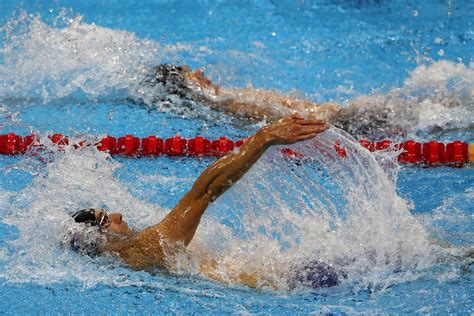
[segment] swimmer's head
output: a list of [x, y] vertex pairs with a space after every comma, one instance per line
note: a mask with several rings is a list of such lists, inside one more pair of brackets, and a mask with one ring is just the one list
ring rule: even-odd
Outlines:
[[195, 101], [200, 100], [208, 94], [219, 94], [219, 87], [213, 84], [211, 80], [205, 76], [202, 70], [198, 70], [192, 71], [188, 66], [184, 65], [181, 66], [169, 64], [162, 64], [153, 68], [153, 71], [147, 76], [146, 83], [147, 85], [158, 88], [158, 93], [154, 97], [154, 102], [174, 102], [177, 96], [181, 100]]
[[153, 71], [151, 75], [147, 80], [148, 84], [155, 86], [159, 85], [164, 88], [163, 92], [167, 94], [162, 96], [157, 96], [158, 99], [165, 98], [167, 96], [171, 95], [175, 95], [181, 98], [186, 98], [192, 91], [189, 85], [188, 80], [188, 75], [190, 71], [189, 67], [185, 66], [180, 66], [169, 64], [162, 64], [153, 68]]
[[130, 232], [127, 224], [123, 219], [122, 214], [118, 213], [110, 213], [103, 209], [97, 209], [91, 208], [89, 209], [84, 209], [72, 214], [72, 216], [76, 223], [82, 223], [86, 225], [83, 229], [72, 231], [68, 233], [70, 246], [74, 251], [94, 257], [101, 253], [101, 245], [107, 240], [106, 233], [121, 234], [126, 234]]
[[104, 209], [89, 208], [81, 210], [73, 214], [72, 216], [76, 223], [83, 223], [92, 226], [96, 226], [101, 229], [106, 229], [109, 231], [120, 233], [127, 233], [130, 231], [127, 224], [123, 219], [122, 213], [110, 213]]

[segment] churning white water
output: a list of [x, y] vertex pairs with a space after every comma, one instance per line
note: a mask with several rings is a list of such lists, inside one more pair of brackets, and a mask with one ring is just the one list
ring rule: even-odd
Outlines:
[[[409, 211], [409, 204], [397, 195], [395, 185], [397, 169], [382, 169], [377, 161], [346, 134], [335, 128], [309, 141], [289, 147], [305, 156], [298, 161], [286, 158], [280, 153], [281, 147], [272, 147], [258, 163], [231, 189], [215, 202], [206, 213], [194, 241], [189, 245], [190, 258], [183, 258], [176, 273], [196, 273], [194, 254], [199, 257], [203, 251], [234, 271], [262, 271], [282, 289], [287, 289], [290, 271], [294, 262], [303, 259], [314, 259], [340, 268], [345, 277], [343, 282], [364, 287], [375, 284], [386, 286], [423, 275], [423, 269], [435, 261], [436, 247], [430, 245], [427, 231]], [[132, 184], [120, 180], [117, 174], [124, 166], [91, 146], [77, 151], [70, 145], [62, 153], [50, 145], [50, 153], [37, 157], [28, 157], [3, 168], [11, 170], [23, 170], [33, 175], [32, 183], [17, 192], [1, 192], [2, 223], [17, 227], [19, 237], [10, 241], [0, 251], [1, 277], [13, 282], [33, 282], [44, 284], [76, 280], [83, 286], [93, 286], [99, 283], [119, 285], [139, 285], [157, 281], [123, 267], [115, 258], [92, 258], [81, 256], [62, 246], [65, 230], [75, 226], [69, 214], [81, 208], [106, 206], [111, 210], [122, 212], [132, 227], [143, 228], [160, 220], [169, 210], [147, 200], [146, 192], [137, 192]], [[137, 38], [133, 33], [115, 30], [83, 22], [80, 16], [72, 18], [62, 15], [52, 27], [39, 17], [24, 13], [8, 22], [1, 30], [6, 39], [0, 52], [0, 104], [14, 100], [16, 104], [40, 103], [45, 107], [64, 99], [107, 100], [140, 99], [151, 107], [160, 106], [152, 103], [154, 91], [145, 89], [141, 84], [149, 68], [177, 50], [196, 50], [185, 45], [164, 46], [155, 41]], [[403, 86], [390, 92], [359, 96], [349, 103], [359, 107], [369, 107], [388, 112], [390, 120], [408, 129], [423, 129], [433, 125], [462, 127], [473, 123], [473, 66], [444, 61], [417, 66]], [[160, 174], [158, 159], [150, 168], [156, 167], [156, 176], [137, 177], [142, 187], [158, 181], [171, 192], [177, 184], [191, 186], [193, 179]], [[0, 105], [6, 126], [23, 124], [8, 109]], [[346, 150], [347, 158], [339, 157], [334, 147], [337, 143]], [[48, 144], [47, 136], [43, 135], [42, 143]], [[386, 166], [390, 166], [390, 157], [386, 157]]]
[[[189, 247], [190, 256], [180, 263], [176, 273], [196, 273], [195, 263], [203, 252], [235, 271], [264, 271], [280, 288], [287, 288], [289, 273], [294, 262], [304, 259], [314, 259], [340, 268], [349, 284], [376, 284], [389, 285], [415, 275], [431, 263], [434, 257], [425, 229], [409, 211], [407, 203], [396, 194], [393, 176], [389, 178], [373, 157], [345, 134], [336, 129], [331, 129], [311, 140], [290, 147], [305, 156], [296, 161], [281, 154], [281, 146], [273, 146], [246, 175], [208, 209], [193, 241]], [[45, 156], [41, 164], [36, 157], [26, 158], [30, 163], [15, 166], [32, 172], [32, 166], [37, 165], [39, 170], [31, 184], [17, 193], [8, 192], [9, 209], [2, 222], [18, 227], [19, 238], [9, 242], [0, 259], [6, 264], [0, 276], [15, 282], [53, 283], [76, 279], [86, 286], [101, 283], [135, 284], [143, 282], [139, 273], [128, 271], [114, 258], [91, 258], [79, 255], [62, 246], [67, 228], [77, 227], [69, 215], [80, 208], [107, 206], [110, 210], [122, 212], [131, 226], [140, 229], [159, 221], [169, 211], [146, 201], [146, 194], [132, 194], [130, 185], [120, 181], [114, 174], [123, 166], [93, 147], [77, 150], [70, 146], [63, 152], [54, 152]], [[171, 190], [180, 179], [159, 176], [144, 178], [137, 181], [159, 181]], [[340, 157], [334, 147], [336, 143], [346, 151], [347, 157]], [[187, 187], [193, 183], [189, 177]]]
[[[113, 100], [130, 98], [165, 111], [189, 112], [189, 109], [180, 109], [180, 103], [176, 102], [171, 109], [153, 101], [157, 93], [164, 93], [157, 87], [144, 87], [143, 82], [151, 67], [165, 60], [173, 60], [178, 52], [186, 51], [193, 55], [210, 48], [204, 47], [195, 47], [189, 43], [177, 43], [173, 45], [163, 45], [156, 41], [138, 38], [131, 32], [117, 30], [83, 22], [81, 15], [73, 16], [65, 10], [52, 25], [43, 21], [39, 15], [32, 15], [24, 12], [11, 18], [0, 30], [6, 36], [0, 51], [0, 96], [0, 102], [11, 99], [23, 102], [41, 102], [45, 104], [69, 98], [73, 100]], [[388, 123], [410, 132], [435, 126], [453, 128], [470, 126], [474, 120], [474, 65], [442, 60], [438, 62], [429, 61], [425, 64], [421, 64], [410, 73], [403, 86], [393, 88], [387, 93], [375, 92], [368, 95], [356, 95], [343, 106], [352, 106], [366, 112], [387, 116]], [[232, 86], [232, 79], [227, 80], [224, 75], [227, 71], [223, 64], [221, 69], [213, 69], [214, 77], [222, 79], [221, 85]], [[275, 104], [271, 106], [277, 111], [279, 105]], [[194, 111], [207, 111], [198, 107]]]
[[[197, 234], [204, 245], [212, 243], [224, 262], [238, 263], [241, 270], [263, 266], [263, 270], [273, 274], [276, 282], [292, 263], [306, 257], [342, 268], [352, 280], [374, 277], [379, 282], [383, 282], [383, 275], [425, 267], [430, 261], [431, 252], [427, 234], [422, 225], [409, 212], [407, 203], [396, 194], [394, 178], [390, 179], [371, 155], [339, 130], [332, 129], [311, 140], [290, 147], [304, 155], [299, 163], [287, 158], [279, 152], [284, 146], [275, 146], [222, 198], [216, 201], [209, 210], [212, 218], [213, 211], [220, 216], [231, 213], [237, 214], [231, 224], [239, 230], [240, 238], [215, 238], [220, 235], [219, 228], [202, 230]], [[347, 157], [343, 158], [338, 155], [334, 147], [336, 143], [346, 149]]]

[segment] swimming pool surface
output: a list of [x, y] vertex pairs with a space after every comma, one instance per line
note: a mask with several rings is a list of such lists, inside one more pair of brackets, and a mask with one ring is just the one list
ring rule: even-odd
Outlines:
[[[159, 314], [309, 314], [395, 314], [400, 313], [473, 314], [473, 259], [464, 257], [474, 243], [474, 173], [472, 165], [461, 168], [394, 167], [388, 154], [374, 159], [365, 152], [342, 163], [323, 156], [299, 167], [285, 162], [272, 150], [236, 185], [207, 210], [190, 249], [202, 249], [239, 267], [250, 265], [270, 267], [285, 266], [287, 258], [313, 256], [344, 265], [349, 273], [341, 285], [328, 289], [286, 288], [255, 290], [243, 286], [218, 284], [196, 274], [191, 266], [184, 265], [173, 274], [132, 271], [112, 258], [86, 258], [60, 246], [70, 213], [79, 208], [98, 206], [122, 211], [132, 226], [142, 228], [161, 219], [215, 158], [140, 158], [110, 157], [91, 148], [79, 152], [70, 148], [63, 152], [47, 151], [39, 156], [0, 156], [0, 312], [7, 314]], [[12, 132], [25, 136], [33, 131], [45, 139], [53, 132], [63, 133], [76, 140], [95, 140], [107, 134], [121, 136], [130, 133], [140, 137], [156, 134], [164, 139], [177, 134], [190, 139], [198, 134], [213, 139], [223, 135], [235, 140], [252, 134], [262, 125], [246, 122], [204, 108], [188, 109], [176, 105], [166, 108], [130, 101], [147, 93], [138, 84], [145, 68], [167, 61], [203, 69], [222, 86], [251, 86], [298, 94], [317, 102], [333, 100], [347, 106], [350, 102], [373, 104], [390, 108], [395, 119], [407, 126], [406, 136], [420, 141], [430, 140], [474, 142], [474, 3], [470, 1], [166, 1], [0, 1], [0, 134]], [[320, 141], [340, 140], [350, 148], [356, 145], [348, 135], [332, 128]], [[304, 147], [308, 154], [319, 152]]]

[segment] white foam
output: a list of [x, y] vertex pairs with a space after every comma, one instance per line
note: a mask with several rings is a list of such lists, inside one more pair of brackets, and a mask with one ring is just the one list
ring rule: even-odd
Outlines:
[[[468, 187], [465, 191], [456, 195], [445, 198], [442, 203], [429, 214], [423, 217], [424, 224], [432, 233], [438, 239], [443, 241], [448, 245], [454, 244], [461, 247], [457, 249], [453, 247], [452, 251], [462, 253], [463, 251], [462, 246], [472, 247], [474, 243], [474, 234], [472, 231], [472, 225], [474, 218], [473, 210], [474, 200], [474, 187]], [[467, 214], [462, 208], [467, 205]], [[471, 206], [469, 210], [469, 205]]]
[[[153, 40], [140, 39], [130, 32], [112, 29], [84, 22], [81, 16], [71, 17], [71, 13], [63, 12], [58, 18], [57, 24], [51, 25], [43, 21], [40, 16], [23, 13], [9, 20], [2, 29], [6, 39], [0, 51], [0, 58], [4, 61], [0, 66], [0, 100], [10, 99], [39, 101], [45, 103], [64, 98], [85, 98], [92, 101], [103, 98], [110, 100], [129, 98], [142, 101], [163, 111], [173, 110], [180, 113], [190, 111], [178, 101], [173, 104], [159, 104], [152, 102], [157, 93], [161, 93], [157, 87], [151, 89], [143, 86], [142, 82], [150, 66], [159, 64], [164, 58], [174, 59], [179, 51], [184, 51], [201, 56], [204, 49], [185, 42], [165, 46]], [[400, 127], [410, 132], [439, 126], [448, 128], [453, 127], [468, 127], [474, 120], [474, 65], [442, 60], [437, 62], [430, 61], [420, 65], [411, 71], [403, 86], [393, 88], [387, 93], [373, 93], [356, 97], [345, 105], [377, 113], [388, 113], [388, 124]], [[280, 111], [286, 114], [286, 109], [277, 105], [265, 104], [261, 106], [272, 106], [272, 111]], [[228, 70], [224, 64], [221, 69], [214, 69], [217, 77], [221, 77]], [[359, 121], [365, 124], [363, 120], [353, 117], [354, 125]], [[224, 78], [225, 83], [234, 80]], [[225, 54], [236, 54], [233, 50]], [[357, 90], [350, 93], [357, 96]], [[200, 107], [197, 111], [207, 110]], [[268, 74], [270, 79], [274, 74]]]
[[[216, 201], [209, 211], [219, 209], [218, 214], [237, 213], [236, 219], [233, 223], [245, 238], [221, 238], [215, 243], [215, 237], [227, 233], [218, 227], [197, 231], [199, 244], [211, 244], [219, 260], [239, 271], [263, 271], [282, 287], [286, 286], [289, 270], [293, 263], [303, 258], [321, 261], [344, 269], [352, 283], [357, 280], [362, 286], [400, 282], [406, 278], [416, 278], [417, 269], [428, 267], [433, 258], [426, 231], [419, 221], [410, 214], [407, 203], [396, 194], [394, 180], [389, 179], [382, 169], [370, 154], [335, 130], [331, 130], [313, 140], [291, 146], [313, 160], [302, 166], [289, 165], [278, 151], [281, 147], [274, 147], [222, 198]], [[345, 159], [338, 158], [333, 146], [337, 140], [346, 148], [349, 157]], [[405, 273], [396, 274], [397, 270]]]
[[[17, 227], [20, 233], [19, 238], [9, 244], [16, 250], [10, 254], [2, 254], [1, 259], [6, 262], [5, 267], [0, 272], [1, 276], [13, 282], [35, 282], [43, 284], [78, 280], [83, 286], [93, 286], [98, 283], [112, 283], [123, 277], [112, 271], [108, 271], [111, 263], [103, 259], [96, 259], [94, 265], [91, 258], [73, 253], [70, 249], [60, 247], [66, 238], [65, 233], [68, 228], [75, 225], [70, 215], [81, 208], [107, 206], [111, 211], [120, 210], [133, 226], [142, 227], [148, 223], [157, 221], [166, 213], [162, 208], [137, 199], [130, 194], [129, 189], [114, 177], [114, 171], [121, 166], [112, 160], [105, 154], [92, 147], [79, 151], [74, 150], [72, 146], [66, 148], [65, 153], [59, 153], [55, 147], [51, 145], [49, 154], [45, 154], [42, 160], [50, 160], [45, 167], [29, 186], [11, 198], [10, 212], [3, 222]], [[126, 278], [121, 284], [132, 284], [139, 281], [132, 277], [129, 282]], [[45, 136], [41, 143], [49, 144]], [[32, 157], [30, 161], [38, 159]]]
[[[298, 166], [286, 161], [279, 152], [280, 147], [273, 147], [238, 183], [207, 210], [196, 236], [189, 248], [190, 253], [206, 253], [227, 265], [232, 265], [234, 271], [262, 270], [282, 289], [287, 288], [288, 274], [295, 259], [310, 258], [340, 266], [348, 275], [347, 283], [360, 285], [396, 283], [419, 274], [418, 269], [428, 266], [433, 259], [426, 232], [423, 227], [408, 211], [407, 203], [396, 195], [394, 180], [389, 179], [371, 155], [347, 137], [334, 130], [330, 130], [314, 140], [291, 146], [295, 149], [314, 159]], [[60, 246], [67, 228], [75, 225], [69, 214], [81, 208], [105, 206], [122, 212], [133, 228], [143, 228], [160, 220], [168, 211], [132, 195], [130, 188], [116, 178], [115, 173], [122, 166], [92, 146], [79, 151], [68, 147], [61, 153], [51, 145], [52, 153], [43, 157], [49, 161], [28, 187], [10, 197], [10, 211], [3, 221], [18, 228], [19, 238], [8, 243], [14, 253], [0, 252], [0, 260], [6, 263], [0, 271], [0, 276], [12, 282], [33, 282], [42, 284], [77, 281], [84, 286], [94, 286], [98, 283], [121, 285], [156, 283], [154, 278], [145, 278], [139, 273], [126, 269], [112, 259], [82, 257], [68, 249]], [[196, 273], [196, 261], [182, 258], [177, 273]], [[183, 179], [155, 177], [138, 181], [158, 181], [170, 187]], [[341, 159], [335, 154], [333, 143], [338, 140], [348, 153], [349, 158]], [[41, 143], [48, 144], [46, 137]]]
[[103, 27], [93, 24], [84, 23], [80, 15], [70, 18], [65, 12], [61, 17], [66, 26], [58, 27], [49, 25], [43, 21], [40, 16], [23, 13], [17, 18], [11, 19], [4, 28], [7, 40], [0, 52], [5, 62], [0, 67], [0, 97], [5, 98], [15, 98], [38, 99], [45, 103], [61, 98], [73, 96], [79, 97], [83, 94], [91, 99], [118, 94], [122, 91], [133, 94], [138, 90], [137, 86], [143, 78], [146, 63], [159, 60], [159, 54], [162, 50], [158, 42], [138, 39], [133, 33]]
[[393, 126], [398, 126], [406, 130], [409, 134], [418, 130], [426, 130], [434, 127], [451, 128], [460, 128], [469, 127], [474, 121], [474, 63], [467, 65], [450, 61], [443, 60], [420, 65], [411, 71], [403, 86], [399, 88], [394, 88], [388, 93], [378, 93], [360, 96], [349, 102], [346, 106], [358, 108], [370, 112], [388, 113], [388, 123]]

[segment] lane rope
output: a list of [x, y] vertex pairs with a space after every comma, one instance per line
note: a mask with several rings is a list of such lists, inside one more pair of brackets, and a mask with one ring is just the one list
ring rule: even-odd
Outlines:
[[[167, 139], [162, 139], [154, 135], [141, 138], [128, 134], [121, 137], [108, 136], [101, 139], [98, 143], [94, 144], [100, 151], [108, 152], [112, 155], [120, 155], [134, 157], [147, 157], [164, 155], [176, 157], [183, 156], [200, 157], [198, 156], [219, 157], [241, 146], [247, 139], [242, 139], [235, 142], [224, 136], [212, 141], [201, 136], [190, 139], [185, 139], [178, 135]], [[427, 166], [434, 166], [445, 165], [455, 167], [460, 167], [469, 162], [474, 162], [474, 143], [469, 144], [458, 140], [446, 144], [433, 140], [423, 143], [410, 140], [403, 142], [393, 142], [389, 140], [373, 142], [362, 138], [359, 142], [361, 146], [372, 152], [384, 150], [395, 150], [400, 152], [397, 159], [402, 164], [415, 164]], [[14, 133], [0, 135], [0, 154], [9, 155], [26, 154], [31, 149], [40, 150], [45, 147], [39, 142], [39, 138], [35, 135], [28, 135], [23, 137]], [[69, 145], [69, 137], [57, 133], [47, 137], [59, 148]], [[289, 158], [298, 160], [304, 158], [303, 154], [289, 148], [284, 148], [281, 153]], [[335, 153], [342, 158], [347, 157], [347, 150], [337, 141], [334, 145]], [[73, 145], [76, 149], [90, 145], [85, 140]]]

